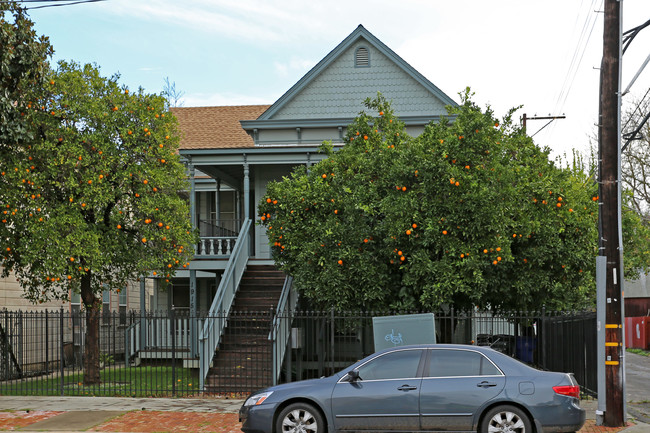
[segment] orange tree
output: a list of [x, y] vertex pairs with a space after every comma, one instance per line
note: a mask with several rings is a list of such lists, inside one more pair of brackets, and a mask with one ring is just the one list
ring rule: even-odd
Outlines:
[[86, 332], [84, 358], [84, 383], [89, 384], [99, 382], [99, 312], [102, 304], [101, 295], [104, 290], [120, 291], [128, 283], [150, 272], [159, 275], [162, 287], [178, 267], [186, 267], [191, 256], [194, 239], [187, 201], [181, 194], [188, 189], [185, 171], [177, 153], [179, 137], [175, 118], [169, 113], [163, 96], [145, 93], [142, 89], [132, 92], [118, 83], [118, 77], [103, 78], [96, 66], [60, 62], [57, 68], [47, 73], [39, 88], [19, 106], [21, 116], [27, 119], [25, 138], [4, 144], [0, 161], [0, 204], [3, 213], [0, 227], [3, 273], [14, 272], [29, 299], [37, 303], [54, 299], [69, 300], [71, 293], [80, 293], [86, 313]]
[[498, 309], [566, 309], [586, 306], [593, 300], [597, 228], [596, 186], [581, 170], [559, 167], [548, 159], [548, 151], [541, 149], [510, 119], [514, 110], [498, 121], [490, 109], [480, 110], [465, 92], [461, 106], [449, 108], [449, 116], [431, 124], [416, 138], [407, 136], [404, 126], [381, 95], [365, 103], [374, 116], [363, 111], [347, 129], [346, 144], [338, 151], [324, 144], [328, 158], [309, 168], [297, 167], [290, 177], [268, 185], [267, 194], [259, 205], [259, 221], [266, 229], [277, 265], [294, 277], [298, 288], [319, 306], [342, 308], [434, 309], [448, 303], [460, 308], [476, 306]]

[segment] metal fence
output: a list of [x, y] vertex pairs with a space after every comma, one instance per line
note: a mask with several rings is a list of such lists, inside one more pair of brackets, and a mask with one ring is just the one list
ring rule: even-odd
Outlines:
[[[272, 384], [319, 377], [331, 374], [374, 352], [373, 318], [405, 313], [312, 311], [287, 311], [240, 312], [220, 317], [226, 324], [221, 342], [210, 361], [210, 368], [203, 390], [199, 384], [199, 359], [191, 352], [193, 321], [200, 324], [206, 320], [206, 312], [196, 316], [132, 311], [125, 315], [117, 313], [102, 314], [100, 338], [101, 384], [83, 385], [83, 370], [85, 315], [62, 310], [45, 312], [20, 312], [0, 311], [0, 395], [58, 395], [145, 396], [242, 395]], [[496, 315], [489, 312], [459, 312], [450, 309], [434, 313], [436, 342], [486, 345], [539, 368], [574, 373], [585, 393], [596, 394], [596, 320], [594, 312], [563, 313], [547, 312], [513, 312]]]

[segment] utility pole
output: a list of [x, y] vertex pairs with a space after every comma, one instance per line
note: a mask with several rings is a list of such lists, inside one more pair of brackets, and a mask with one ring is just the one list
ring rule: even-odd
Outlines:
[[617, 427], [625, 425], [624, 395], [623, 308], [622, 290], [623, 278], [623, 255], [621, 239], [620, 198], [620, 71], [621, 45], [621, 0], [605, 0], [603, 46], [603, 54], [601, 66], [599, 136], [600, 174], [599, 185], [599, 213], [601, 225], [599, 245], [600, 255], [606, 256], [605, 301], [605, 363], [606, 409], [604, 415], [604, 426]]

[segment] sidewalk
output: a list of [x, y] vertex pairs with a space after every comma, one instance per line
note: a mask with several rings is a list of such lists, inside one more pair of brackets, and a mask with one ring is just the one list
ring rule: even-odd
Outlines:
[[[180, 399], [160, 398], [143, 399], [129, 398], [83, 397], [12, 397], [0, 396], [0, 431], [39, 432], [82, 432], [183, 433], [187, 432], [206, 433], [239, 433], [241, 425], [238, 421], [238, 411], [243, 401], [239, 399], [187, 398]], [[594, 400], [585, 400], [580, 403], [587, 413], [587, 422], [579, 433], [610, 433], [614, 432], [635, 433], [650, 433], [650, 425], [637, 420], [631, 420], [637, 424], [619, 428], [609, 428], [595, 425], [595, 413], [598, 403]]]

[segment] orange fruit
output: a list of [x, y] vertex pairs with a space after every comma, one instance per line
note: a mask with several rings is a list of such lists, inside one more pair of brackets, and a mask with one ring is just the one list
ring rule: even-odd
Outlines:
[[343, 265], [343, 261], [342, 260], [338, 260], [338, 264], [341, 265]]
[[443, 230], [442, 233], [443, 235], [447, 235], [448, 232], [445, 230]]
[[412, 226], [413, 229], [417, 228], [417, 224], [413, 223]]
[[412, 233], [410, 229], [409, 229], [405, 231], [406, 235], [411, 235], [411, 233]]

